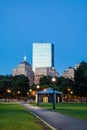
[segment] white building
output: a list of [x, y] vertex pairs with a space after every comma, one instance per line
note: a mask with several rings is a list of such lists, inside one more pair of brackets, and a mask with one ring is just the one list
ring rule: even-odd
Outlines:
[[32, 56], [33, 60], [32, 58], [33, 66], [33, 70], [35, 73], [35, 68], [48, 67], [54, 67], [54, 45], [50, 43], [33, 43], [33, 52]]

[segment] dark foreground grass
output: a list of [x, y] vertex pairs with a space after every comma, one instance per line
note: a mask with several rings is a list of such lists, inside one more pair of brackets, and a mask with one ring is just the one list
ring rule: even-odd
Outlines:
[[[16, 104], [6, 103], [8, 104], [4, 103], [5, 104], [0, 103], [0, 130], [43, 130], [42, 126], [39, 125], [40, 124], [40, 120], [35, 118], [35, 117], [22, 106], [18, 104]], [[38, 123], [39, 121], [39, 124]]]
[[[56, 108], [55, 111], [68, 115], [76, 118], [87, 120], [87, 103], [58, 103], [60, 104], [56, 104]], [[46, 103], [48, 104], [40, 104], [40, 108], [41, 107], [52, 110], [52, 104]]]

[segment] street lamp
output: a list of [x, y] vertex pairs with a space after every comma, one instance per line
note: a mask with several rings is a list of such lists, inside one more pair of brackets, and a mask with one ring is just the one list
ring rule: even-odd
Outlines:
[[19, 94], [20, 94], [20, 91], [16, 92]]
[[32, 89], [29, 89], [29, 98], [31, 104], [32, 102]]
[[28, 93], [27, 91], [27, 103], [28, 101], [29, 91]]
[[30, 89], [29, 92], [32, 92], [32, 89]]
[[73, 91], [70, 91], [71, 97], [71, 101], [72, 103], [72, 99]]
[[[39, 107], [39, 90], [37, 90], [37, 104]], [[37, 89], [41, 88], [39, 87], [41, 86], [37, 85]]]
[[72, 94], [73, 94], [73, 91], [69, 92]]
[[20, 99], [20, 91], [17, 91], [18, 97], [18, 102]]
[[51, 79], [53, 83], [53, 109], [55, 109], [55, 91], [54, 87], [56, 80], [56, 78], [54, 77]]
[[7, 101], [9, 102], [9, 98], [11, 91], [10, 89], [7, 89], [8, 97]]
[[6, 92], [11, 93], [11, 90], [9, 89], [6, 90], [8, 91]]

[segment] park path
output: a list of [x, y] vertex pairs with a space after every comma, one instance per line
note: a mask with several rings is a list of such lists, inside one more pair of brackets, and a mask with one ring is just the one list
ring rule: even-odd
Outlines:
[[44, 109], [37, 106], [33, 106], [29, 104], [23, 103], [22, 104], [22, 105], [37, 116], [41, 118], [43, 120], [53, 128], [53, 130], [87, 130], [87, 121], [74, 118], [67, 116], [64, 115], [57, 112], [53, 112], [49, 110]]

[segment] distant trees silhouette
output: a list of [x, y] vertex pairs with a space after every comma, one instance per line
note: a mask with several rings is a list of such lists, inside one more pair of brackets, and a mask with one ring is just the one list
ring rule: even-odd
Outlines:
[[81, 62], [81, 63], [78, 69], [76, 70], [75, 71], [75, 77], [73, 85], [73, 90], [75, 95], [82, 97], [87, 97], [87, 63], [85, 62]]

